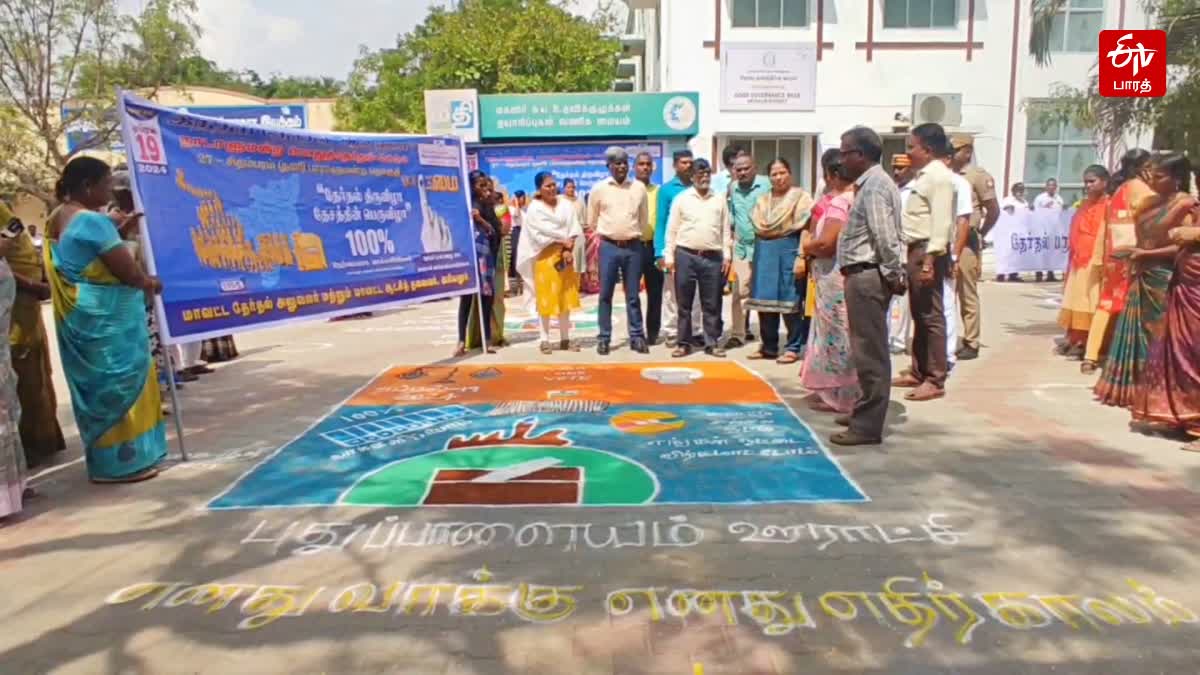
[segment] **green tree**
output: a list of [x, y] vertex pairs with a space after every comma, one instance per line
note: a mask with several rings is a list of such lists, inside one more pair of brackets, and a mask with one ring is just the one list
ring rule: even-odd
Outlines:
[[[116, 88], [134, 88], [153, 91], [164, 85], [184, 60], [195, 54], [198, 29], [192, 18], [196, 0], [148, 0], [139, 16], [121, 15], [116, 0], [0, 0], [0, 142], [6, 150], [0, 153], [0, 191], [32, 195], [48, 205], [53, 202], [52, 188], [55, 178], [74, 153], [107, 144], [117, 130], [111, 115]], [[89, 143], [70, 152], [61, 142], [68, 130], [82, 125], [96, 130]]]
[[[1154, 129], [1156, 148], [1188, 151], [1193, 158], [1200, 157], [1200, 0], [1144, 0], [1143, 6], [1159, 27], [1168, 33], [1167, 61], [1170, 66], [1168, 92], [1163, 98], [1106, 98], [1099, 95], [1097, 73], [1093, 72], [1089, 82], [1083, 87], [1061, 84], [1055, 86], [1050, 101], [1037, 105], [1037, 114], [1070, 121], [1083, 128], [1095, 128], [1102, 150], [1120, 149], [1125, 135]], [[1050, 42], [1054, 18], [1070, 0], [1032, 0], [1033, 22], [1028, 49], [1039, 65], [1048, 66], [1052, 61]]]
[[549, 0], [462, 0], [454, 10], [436, 9], [410, 33], [399, 38], [395, 48], [361, 52], [336, 109], [339, 126], [351, 130], [377, 132], [423, 132], [425, 128], [423, 90], [430, 89], [472, 88], [484, 93], [575, 92], [609, 90], [619, 54], [619, 43], [605, 35], [610, 24], [603, 14], [588, 20], [571, 14], [560, 3]]

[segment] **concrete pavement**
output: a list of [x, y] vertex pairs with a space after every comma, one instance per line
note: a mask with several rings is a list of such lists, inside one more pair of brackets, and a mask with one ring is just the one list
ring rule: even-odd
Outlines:
[[[133, 486], [91, 486], [78, 462], [48, 469], [35, 482], [43, 494], [20, 520], [0, 528], [1, 671], [16, 673], [321, 673], [507, 674], [992, 673], [1188, 673], [1200, 670], [1200, 543], [1200, 456], [1179, 451], [1179, 441], [1130, 434], [1127, 413], [1097, 406], [1077, 364], [1052, 356], [1056, 285], [984, 283], [984, 356], [956, 367], [946, 400], [912, 405], [895, 396], [884, 447], [830, 451], [872, 501], [849, 503], [702, 506], [364, 509], [346, 507], [209, 511], [206, 503], [392, 363], [444, 364], [453, 344], [453, 303], [415, 307], [360, 321], [311, 324], [237, 336], [242, 357], [182, 391], [183, 419], [193, 462], [172, 464], [159, 479]], [[822, 439], [837, 430], [830, 416], [808, 410], [793, 367], [751, 362]], [[524, 333], [514, 347], [469, 363], [598, 362], [594, 351], [539, 356], [534, 334]], [[622, 346], [609, 359], [614, 362], [644, 361]], [[65, 385], [60, 385], [63, 423], [70, 422]], [[666, 347], [656, 347], [650, 360], [668, 360]]]

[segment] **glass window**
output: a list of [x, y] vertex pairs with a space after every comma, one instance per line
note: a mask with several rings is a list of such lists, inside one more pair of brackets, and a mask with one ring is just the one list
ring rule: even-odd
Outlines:
[[953, 27], [957, 22], [957, 0], [884, 0], [884, 12], [883, 27], [888, 28], [910, 28]]
[[734, 27], [766, 28], [801, 27], [808, 25], [808, 0], [732, 0], [731, 22]]
[[1099, 162], [1098, 151], [1091, 131], [1079, 128], [1071, 122], [1057, 119], [1042, 112], [1035, 103], [1028, 108], [1027, 138], [1023, 179], [1028, 187], [1028, 198], [1032, 199], [1041, 192], [1046, 181], [1054, 177], [1059, 183], [1064, 202], [1070, 204], [1082, 194], [1082, 174], [1087, 166]]
[[1098, 48], [1098, 33], [1103, 27], [1103, 0], [1070, 0], [1053, 20], [1049, 41], [1051, 52], [1095, 52]]

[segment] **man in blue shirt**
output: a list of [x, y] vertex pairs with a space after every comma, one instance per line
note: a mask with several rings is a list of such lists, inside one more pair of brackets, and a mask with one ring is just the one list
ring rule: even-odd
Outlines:
[[[658, 198], [654, 239], [655, 260], [660, 269], [664, 269], [663, 261], [667, 238], [667, 226], [672, 205], [677, 197], [692, 186], [693, 154], [690, 150], [679, 150], [673, 154], [675, 177], [658, 189]], [[664, 304], [663, 315], [666, 319], [664, 329], [667, 344], [670, 348], [676, 346], [679, 337], [691, 341], [693, 345], [704, 346], [703, 336], [678, 336], [678, 328], [675, 319], [678, 315], [673, 274], [664, 283]], [[692, 326], [699, 327], [703, 324], [698, 293], [691, 298], [693, 318]]]
[[733, 271], [736, 278], [732, 296], [732, 334], [726, 346], [732, 348], [744, 346], [748, 339], [753, 339], [748, 330], [749, 311], [744, 308], [751, 295], [752, 281], [752, 261], [756, 237], [756, 230], [751, 217], [753, 209], [760, 197], [771, 190], [769, 178], [757, 174], [754, 159], [747, 152], [743, 152], [734, 159], [733, 172], [735, 181], [730, 189], [730, 208], [734, 231]]

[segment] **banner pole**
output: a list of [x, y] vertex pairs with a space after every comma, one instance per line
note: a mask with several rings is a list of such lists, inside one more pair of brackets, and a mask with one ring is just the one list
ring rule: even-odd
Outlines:
[[[185, 445], [183, 425], [181, 418], [181, 408], [178, 400], [177, 389], [175, 381], [175, 372], [173, 354], [168, 353], [165, 360], [168, 367], [168, 373], [165, 374], [168, 382], [172, 406], [172, 412], [177, 434], [177, 439], [182, 462], [188, 462], [189, 458]], [[164, 347], [173, 351], [173, 345], [165, 345]]]

